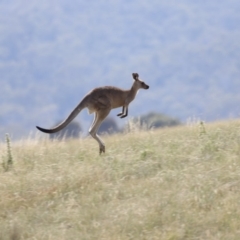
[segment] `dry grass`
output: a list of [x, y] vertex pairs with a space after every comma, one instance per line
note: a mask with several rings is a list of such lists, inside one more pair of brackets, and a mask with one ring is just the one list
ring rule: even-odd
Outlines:
[[[173, 240], [182, 239], [240, 239], [240, 122], [230, 122], [209, 124], [204, 126], [198, 125], [145, 132], [139, 131], [128, 134], [108, 137], [104, 137], [108, 152], [102, 156], [98, 156], [98, 149], [95, 141], [91, 139], [75, 140], [64, 142], [54, 142], [39, 139], [27, 140], [12, 144], [13, 168], [9, 171], [0, 170], [0, 240], [32, 239], [73, 240], [79, 239], [84, 240], [103, 239], [108, 240], [141, 239], [152, 240], [169, 239]], [[1, 143], [0, 148], [1, 159], [4, 159], [6, 154], [6, 143]]]

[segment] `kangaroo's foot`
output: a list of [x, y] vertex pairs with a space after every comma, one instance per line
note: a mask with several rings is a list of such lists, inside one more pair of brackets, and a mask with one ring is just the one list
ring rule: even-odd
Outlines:
[[100, 156], [102, 154], [100, 153], [105, 153], [105, 146], [104, 145], [100, 145], [99, 152]]

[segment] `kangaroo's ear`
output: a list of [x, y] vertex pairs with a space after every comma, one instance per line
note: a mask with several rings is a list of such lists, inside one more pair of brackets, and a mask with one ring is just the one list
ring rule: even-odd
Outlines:
[[138, 80], [139, 76], [138, 73], [132, 73], [133, 78], [134, 80]]

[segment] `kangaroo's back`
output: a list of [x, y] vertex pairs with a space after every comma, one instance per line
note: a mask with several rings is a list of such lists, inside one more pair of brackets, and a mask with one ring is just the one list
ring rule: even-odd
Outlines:
[[115, 108], [123, 106], [127, 97], [129, 91], [128, 90], [124, 90], [116, 87], [108, 86], [104, 86], [106, 87], [101, 87], [93, 89], [88, 95], [89, 101], [88, 103], [95, 104], [97, 103], [97, 100], [99, 100], [99, 104], [101, 104], [104, 102], [106, 102], [106, 106], [107, 105], [112, 108]]

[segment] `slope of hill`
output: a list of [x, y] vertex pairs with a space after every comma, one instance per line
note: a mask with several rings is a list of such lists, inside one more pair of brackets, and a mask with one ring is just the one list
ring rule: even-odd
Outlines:
[[[141, 77], [152, 87], [148, 92], [142, 92], [130, 109], [130, 114], [134, 116], [151, 111], [157, 111], [179, 118], [184, 121], [188, 118], [194, 116], [207, 120], [239, 116], [240, 88], [240, 45], [239, 41], [240, 37], [240, 4], [238, 0], [224, 1], [220, 2], [216, 0], [194, 2], [189, 0], [161, 2], [154, 0], [150, 3], [145, 1], [101, 1], [90, 2], [73, 0], [51, 1], [44, 0], [22, 1], [11, 0], [0, 2], [0, 97], [1, 103], [0, 110], [0, 135], [8, 131], [19, 137], [34, 130], [34, 125], [52, 126], [56, 121], [62, 120], [78, 102], [84, 94], [94, 87], [104, 85], [116, 85], [127, 89], [131, 84], [131, 72], [139, 72]], [[85, 113], [81, 116], [83, 125], [87, 126], [88, 117]]]
[[[0, 172], [0, 239], [69, 239], [100, 239], [207, 239], [239, 239], [239, 200], [240, 196], [239, 187], [240, 164], [239, 159], [239, 148], [240, 121], [210, 124], [197, 124], [181, 127], [147, 132], [137, 131], [127, 134], [105, 137], [107, 152], [99, 158], [97, 143], [91, 139], [57, 142], [35, 138], [12, 144], [13, 168], [6, 172], [1, 167]], [[1, 159], [6, 161], [8, 156], [5, 144], [0, 144]]]

